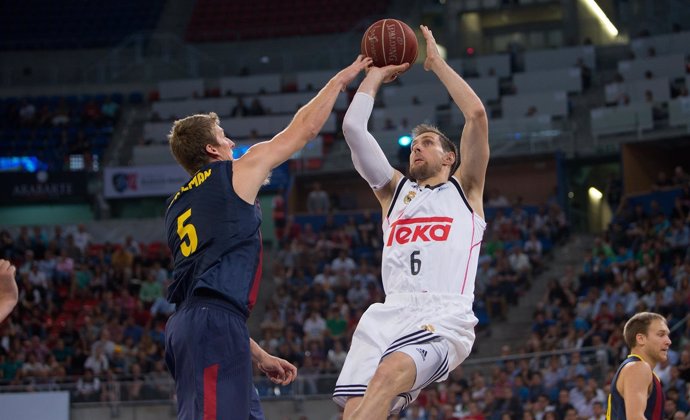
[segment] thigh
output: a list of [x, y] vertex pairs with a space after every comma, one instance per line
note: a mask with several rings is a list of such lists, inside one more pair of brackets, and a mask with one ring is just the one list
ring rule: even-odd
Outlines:
[[215, 420], [249, 419], [253, 389], [249, 338], [244, 321], [235, 315], [214, 307], [199, 306], [177, 314], [166, 349], [168, 364], [174, 366], [174, 374], [178, 404], [178, 419], [183, 420], [215, 419]]
[[400, 348], [397, 352], [404, 353], [411, 357], [415, 365], [416, 375], [411, 390], [419, 390], [429, 385], [434, 382], [444, 380], [447, 376], [449, 372], [449, 347], [446, 339], [441, 338], [426, 343], [410, 345]]

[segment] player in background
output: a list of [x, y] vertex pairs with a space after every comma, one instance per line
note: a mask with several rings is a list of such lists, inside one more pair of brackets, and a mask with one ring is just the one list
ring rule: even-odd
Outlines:
[[474, 330], [477, 320], [473, 313], [474, 283], [481, 240], [485, 227], [482, 198], [489, 153], [487, 116], [482, 102], [471, 88], [441, 57], [431, 31], [425, 26], [420, 26], [428, 49], [423, 68], [436, 74], [465, 118], [458, 155], [457, 146], [435, 127], [424, 125], [414, 128], [408, 178], [391, 166], [374, 138], [366, 129], [373, 108], [374, 98], [381, 85], [393, 79], [409, 65], [370, 67], [346, 114], [343, 129], [356, 169], [372, 188], [382, 207], [384, 236], [383, 240], [382, 275], [386, 296], [385, 303], [371, 305], [362, 317], [353, 336], [352, 344], [333, 394], [334, 401], [344, 407], [344, 420], [382, 420], [405, 407], [418, 396], [421, 389], [436, 381], [441, 381], [469, 355], [475, 338]]
[[270, 355], [249, 337], [246, 321], [256, 300], [261, 276], [262, 246], [260, 231], [261, 213], [256, 196], [272, 170], [285, 161], [317, 135], [330, 115], [338, 94], [372, 61], [360, 55], [352, 64], [336, 74], [312, 100], [298, 111], [289, 125], [270, 140], [253, 145], [241, 158], [233, 159], [234, 142], [226, 137], [216, 114], [194, 115], [175, 122], [169, 136], [171, 150], [176, 159], [192, 177], [169, 201], [165, 219], [169, 244], [174, 260], [173, 281], [168, 290], [168, 301], [177, 304], [177, 310], [168, 321], [166, 328], [166, 363], [175, 380], [179, 420], [215, 419], [223, 420], [263, 419], [258, 397], [252, 384], [252, 361], [275, 383], [287, 384], [294, 380], [298, 370], [287, 361]]
[[664, 395], [662, 385], [659, 379], [653, 371], [658, 363], [667, 360], [668, 352], [671, 342], [669, 336], [670, 332], [665, 318], [657, 313], [647, 312], [636, 313], [624, 326], [624, 339], [631, 353], [621, 364], [612, 380], [607, 411], [607, 420], [662, 420], [664, 416]]

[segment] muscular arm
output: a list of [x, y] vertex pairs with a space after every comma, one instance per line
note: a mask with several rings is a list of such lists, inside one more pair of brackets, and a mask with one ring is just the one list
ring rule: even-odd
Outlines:
[[238, 195], [247, 202], [253, 203], [259, 190], [270, 171], [288, 159], [296, 152], [300, 150], [311, 140], [316, 137], [331, 114], [334, 104], [339, 94], [372, 60], [359, 56], [352, 64], [335, 75], [310, 102], [303, 106], [296, 114], [288, 126], [269, 141], [258, 143], [249, 148], [245, 155], [234, 162], [234, 171], [241, 176], [236, 177], [237, 181], [232, 183]]
[[489, 159], [488, 122], [485, 109], [480, 99], [472, 89], [442, 58], [438, 52], [435, 41], [431, 32], [427, 27], [421, 26], [427, 45], [427, 57], [424, 64], [425, 69], [433, 71], [444, 85], [455, 103], [463, 114], [465, 119], [465, 124], [460, 143], [460, 150], [461, 164], [454, 175], [458, 178], [471, 206], [483, 218], [483, 193], [486, 171]]
[[616, 386], [619, 392], [623, 397], [625, 405], [626, 416], [627, 420], [651, 420], [645, 418], [644, 413], [646, 407], [649, 394], [649, 389], [652, 382], [652, 371], [649, 365], [641, 361], [639, 362], [632, 362], [626, 365], [621, 371]]

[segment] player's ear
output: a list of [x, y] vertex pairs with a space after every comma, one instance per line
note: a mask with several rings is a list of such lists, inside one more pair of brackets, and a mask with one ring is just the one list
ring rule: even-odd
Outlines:
[[208, 143], [210, 144], [206, 144], [205, 149], [206, 153], [212, 155], [218, 155], [218, 150], [216, 146], [212, 144]]
[[447, 166], [452, 166], [455, 160], [455, 156], [454, 152], [450, 151], [451, 152], [445, 152], [443, 158], [443, 163], [449, 165]]

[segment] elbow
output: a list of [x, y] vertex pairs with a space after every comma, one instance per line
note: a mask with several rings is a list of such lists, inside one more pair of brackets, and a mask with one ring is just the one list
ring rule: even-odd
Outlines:
[[487, 113], [483, 104], [479, 104], [479, 105], [470, 110], [465, 114], [465, 118], [470, 120], [479, 121], [488, 121]]
[[312, 124], [308, 124], [306, 128], [305, 136], [307, 137], [305, 139], [308, 143], [308, 141], [312, 140], [318, 136], [320, 132], [320, 127], [317, 126]]
[[346, 137], [357, 130], [358, 126], [357, 122], [350, 115], [346, 114], [343, 120], [342, 127], [343, 133]]

